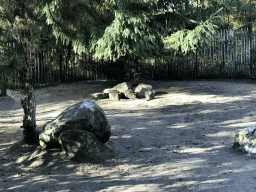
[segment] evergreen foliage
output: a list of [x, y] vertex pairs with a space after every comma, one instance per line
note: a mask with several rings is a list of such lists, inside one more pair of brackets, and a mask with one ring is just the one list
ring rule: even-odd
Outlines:
[[213, 20], [219, 19], [219, 17], [211, 17], [211, 18], [203, 22], [198, 23], [195, 21], [191, 21], [198, 25], [193, 29], [192, 30], [184, 29], [178, 31], [167, 37], [163, 39], [163, 43], [164, 43], [166, 48], [171, 50], [175, 52], [173, 53], [180, 54], [186, 54], [190, 52], [195, 52], [201, 48], [202, 48], [210, 43], [211, 41], [213, 31], [219, 27], [211, 20], [215, 19]]
[[127, 56], [144, 58], [153, 55], [159, 55], [163, 47], [161, 39], [165, 38], [163, 42], [166, 48], [173, 49], [177, 52], [185, 53], [196, 50], [202, 46], [207, 44], [211, 33], [217, 26], [216, 20], [220, 20], [220, 16], [224, 15], [219, 9], [225, 6], [216, 0], [201, 1], [187, 0], [168, 0], [164, 1], [160, 0], [99, 0], [95, 1], [89, 0], [70, 0], [66, 1], [62, 0], [45, 0], [43, 3], [43, 12], [47, 19], [47, 23], [52, 26], [54, 34], [57, 40], [62, 40], [63, 43], [71, 42], [74, 49], [79, 52], [90, 52], [97, 58], [116, 61], [118, 58]]
[[[253, 17], [254, 11], [248, 7], [255, 5], [252, 0], [247, 3], [242, 0], [237, 0], [233, 1], [229, 0], [161, 0], [46, 0], [40, 1], [26, 0], [1, 1], [0, 19], [8, 24], [11, 41], [16, 43], [15, 49], [12, 53], [16, 53], [16, 57], [10, 57], [10, 59], [28, 62], [27, 56], [28, 52], [46, 51], [54, 49], [59, 58], [59, 64], [54, 66], [59, 70], [61, 76], [63, 58], [66, 54], [66, 66], [70, 58], [71, 49], [79, 53], [83, 52], [92, 55], [94, 59], [102, 59], [122, 63], [129, 58], [134, 58], [139, 59], [165, 55], [165, 49], [171, 50], [171, 53], [182, 54], [196, 51], [208, 43], [214, 29], [233, 26], [231, 19], [240, 16], [241, 22], [247, 15], [252, 24], [254, 21]], [[5, 58], [3, 63], [10, 63], [11, 60]], [[222, 18], [227, 24], [223, 25]], [[7, 41], [6, 37], [2, 35]]]
[[[6, 66], [9, 65], [14, 65], [15, 61], [17, 67], [13, 68], [12, 72], [19, 71], [20, 77], [23, 76], [20, 80], [25, 82], [24, 75], [26, 73], [24, 70], [26, 67], [26, 71], [30, 71], [31, 65], [31, 54], [36, 52], [40, 50], [45, 50], [49, 47], [54, 46], [56, 42], [52, 43], [54, 38], [53, 38], [51, 26], [46, 24], [46, 17], [42, 13], [42, 6], [41, 2], [30, 0], [15, 0], [11, 1], [1, 1], [0, 8], [1, 6], [0, 15], [1, 28], [2, 33], [0, 34], [1, 44], [2, 45], [1, 50], [6, 54], [2, 54], [1, 60], [1, 64]], [[31, 75], [28, 73], [25, 81], [31, 81]], [[41, 11], [37, 11], [41, 9]]]
[[2, 48], [3, 55], [0, 60], [1, 65], [5, 70], [3, 75], [6, 76], [8, 69], [18, 70], [17, 66], [21, 66], [21, 70], [19, 72], [19, 77], [22, 84], [21, 91], [22, 96], [21, 100], [21, 104], [24, 110], [23, 123], [22, 128], [24, 128], [23, 134], [24, 136], [24, 141], [27, 143], [33, 143], [38, 140], [38, 136], [36, 130], [36, 118], [35, 120], [36, 112], [36, 107], [34, 95], [33, 90], [31, 83], [31, 61], [28, 56], [34, 51], [38, 50], [40, 42], [41, 42], [40, 38], [42, 34], [42, 22], [44, 19], [41, 15], [35, 12], [35, 8], [39, 5], [36, 1], [26, 0], [14, 0], [10, 1], [1, 1], [0, 8], [0, 22], [4, 24], [1, 31], [0, 38], [3, 41]]
[[67, 44], [71, 42], [75, 51], [79, 52], [87, 52], [90, 40], [92, 35], [101, 34], [105, 27], [109, 24], [112, 19], [106, 6], [103, 0], [44, 0], [43, 3], [43, 7], [42, 14], [46, 15], [47, 21], [46, 19], [47, 24], [51, 25], [53, 30], [53, 34], [57, 40], [61, 40], [63, 44]]
[[232, 23], [234, 28], [239, 29], [243, 29], [248, 30], [249, 34], [252, 34], [252, 31], [255, 30], [256, 24], [255, 26], [256, 16], [256, 10], [255, 12], [256, 5], [256, 1], [254, 0], [236, 0], [232, 2], [232, 12], [230, 17], [231, 17], [230, 19]]
[[[174, 14], [178, 17], [181, 22], [180, 28], [176, 27], [177, 28], [169, 28], [170, 35], [163, 38], [163, 42], [165, 46], [165, 48], [176, 54], [186, 54], [190, 52], [194, 52], [198, 50], [204, 46], [209, 44], [213, 31], [223, 25], [222, 18], [223, 8], [221, 8], [221, 5], [214, 1], [208, 1], [208, 4], [203, 4], [200, 6], [193, 6], [193, 2], [185, 1], [186, 6], [182, 6], [179, 10], [170, 9], [170, 14]], [[212, 11], [217, 10], [216, 13]]]
[[0, 58], [0, 83], [1, 95], [6, 95], [6, 90], [8, 86], [8, 80], [12, 77], [12, 73], [20, 69], [21, 65], [21, 59], [19, 55], [16, 51], [13, 42], [14, 44], [12, 36], [13, 30], [10, 23], [9, 24], [8, 20], [4, 19], [4, 11], [3, 7], [0, 6], [0, 53], [1, 51]]
[[98, 58], [102, 58], [106, 60], [115, 60], [121, 57], [130, 56], [146, 57], [147, 56], [154, 53], [157, 47], [156, 38], [157, 33], [151, 23], [151, 11], [150, 3], [146, 1], [133, 1], [127, 0], [125, 1], [108, 1], [109, 5], [112, 6], [112, 10], [114, 10], [115, 18], [111, 24], [107, 27], [102, 37], [95, 42], [96, 43], [92, 42], [91, 51], [94, 52], [94, 57]]

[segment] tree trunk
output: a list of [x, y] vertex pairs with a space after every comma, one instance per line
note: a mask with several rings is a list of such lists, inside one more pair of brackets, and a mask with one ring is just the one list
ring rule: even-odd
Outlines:
[[3, 82], [2, 83], [0, 96], [7, 96], [7, 84], [5, 75], [3, 75]]
[[62, 54], [62, 50], [59, 50], [59, 78], [60, 84], [63, 83], [63, 69], [62, 65], [63, 59]]
[[31, 144], [34, 143], [38, 143], [38, 134], [36, 130], [36, 103], [33, 88], [29, 83], [26, 83], [23, 89], [21, 89], [21, 104], [23, 108], [24, 112], [22, 129], [23, 128], [24, 129], [23, 134], [24, 138], [24, 142], [27, 143]]
[[139, 68], [139, 60], [138, 56], [135, 56], [134, 63], [135, 61], [135, 70], [136, 74], [138, 74]]
[[124, 81], [126, 73], [125, 68], [125, 64], [128, 58], [126, 57], [122, 57], [120, 58], [116, 61], [117, 63], [117, 83], [122, 83]]
[[[33, 87], [32, 88], [31, 81], [31, 73], [29, 61], [27, 60], [28, 62], [25, 62], [24, 65], [19, 73], [19, 79], [22, 85], [20, 88], [21, 98], [21, 104], [24, 110], [23, 123], [21, 127], [21, 128], [25, 129], [23, 131], [24, 142], [30, 144], [39, 144], [39, 135], [37, 131], [36, 130], [36, 104]], [[25, 54], [25, 58], [27, 59], [26, 56]]]
[[1, 88], [1, 92], [0, 96], [7, 96], [7, 92], [6, 87], [4, 84]]

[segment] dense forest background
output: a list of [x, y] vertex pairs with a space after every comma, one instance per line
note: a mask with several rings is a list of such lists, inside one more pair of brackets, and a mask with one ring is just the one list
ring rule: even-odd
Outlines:
[[133, 0], [44, 0], [40, 1], [32, 0], [0, 0], [0, 86], [2, 95], [6, 95], [6, 89], [15, 89], [27, 83], [34, 86], [50, 85], [88, 79], [114, 79], [120, 81], [127, 79], [145, 78], [164, 79], [217, 78], [222, 77], [255, 78], [256, 74], [255, 23], [256, 17], [255, 0]]

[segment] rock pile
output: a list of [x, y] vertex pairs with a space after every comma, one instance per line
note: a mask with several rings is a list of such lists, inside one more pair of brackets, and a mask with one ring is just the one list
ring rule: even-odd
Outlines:
[[98, 99], [109, 98], [112, 100], [119, 100], [123, 98], [134, 99], [137, 97], [140, 98], [145, 98], [148, 100], [154, 99], [155, 93], [152, 86], [147, 84], [141, 83], [135, 87], [134, 88], [130, 82], [124, 82], [122, 83], [117, 85], [112, 88], [110, 88], [103, 90], [103, 93], [95, 93], [91, 95], [93, 98]]

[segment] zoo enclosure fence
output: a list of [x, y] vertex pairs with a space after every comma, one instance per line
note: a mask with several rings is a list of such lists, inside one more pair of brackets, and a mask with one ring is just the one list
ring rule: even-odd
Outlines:
[[[163, 55], [159, 57], [150, 58], [143, 60], [139, 60], [137, 64], [131, 62], [127, 64], [127, 75], [133, 77], [139, 74], [144, 78], [169, 79], [213, 78], [238, 78], [242, 77], [247, 78], [256, 78], [256, 50], [255, 46], [256, 42], [256, 34], [254, 33], [250, 35], [246, 31], [224, 30], [214, 31], [212, 35], [211, 43], [195, 53], [190, 53], [185, 56]], [[32, 81], [34, 85], [52, 85], [90, 79], [106, 79], [113, 78], [116, 73], [114, 63], [102, 61], [94, 61], [90, 55], [82, 54], [77, 54], [73, 52], [68, 57], [68, 51], [63, 50], [61, 55], [58, 54], [58, 50], [49, 50], [33, 53], [29, 53], [29, 57], [31, 66], [31, 71]], [[9, 85], [11, 89], [16, 89], [19, 85], [16, 72], [12, 76], [8, 77]]]
[[195, 53], [191, 53], [184, 56], [164, 56], [153, 62], [148, 62], [148, 67], [145, 69], [152, 69], [146, 72], [152, 76], [160, 77], [164, 77], [166, 79], [180, 79], [203, 78], [256, 78], [256, 50], [255, 46], [256, 42], [256, 34], [254, 33], [250, 35], [246, 31], [238, 30], [239, 31], [231, 30], [220, 30], [216, 31], [212, 34], [212, 38], [210, 44], [204, 47], [200, 50]]

